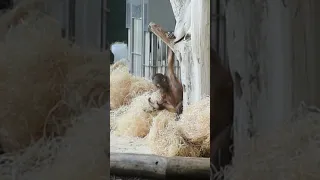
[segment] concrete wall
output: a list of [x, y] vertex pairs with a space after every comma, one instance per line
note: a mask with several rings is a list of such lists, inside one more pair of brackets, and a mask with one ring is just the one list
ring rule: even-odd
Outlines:
[[257, 133], [262, 133], [274, 128], [280, 123], [289, 118], [293, 109], [297, 107], [300, 102], [304, 101], [308, 104], [320, 106], [320, 98], [318, 94], [320, 87], [317, 82], [320, 65], [318, 61], [320, 55], [315, 48], [319, 38], [319, 25], [316, 25], [316, 19], [319, 15], [316, 10], [320, 3], [315, 0], [307, 1], [301, 1], [297, 0], [289, 1], [281, 1], [265, 0], [261, 1], [249, 0], [241, 0], [239, 1], [230, 1], [226, 6], [227, 32], [227, 48], [232, 75], [234, 76], [236, 72], [241, 76], [241, 80], [234, 78], [236, 89], [243, 91], [236, 92], [235, 103], [235, 125], [236, 139], [243, 141], [250, 135], [254, 136]]
[[149, 22], [151, 21], [156, 23], [160, 25], [167, 31], [174, 31], [175, 24], [175, 20], [172, 8], [169, 0], [148, 0], [149, 2]]

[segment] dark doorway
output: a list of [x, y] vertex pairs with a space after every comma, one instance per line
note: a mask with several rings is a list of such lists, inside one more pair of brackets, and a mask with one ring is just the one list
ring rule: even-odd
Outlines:
[[12, 9], [13, 5], [13, 1], [11, 0], [1, 0], [0, 3], [0, 10], [3, 10]]
[[107, 6], [110, 11], [108, 14], [107, 31], [107, 41], [111, 43], [116, 41], [125, 42], [127, 43], [128, 36], [128, 32], [126, 28], [126, 0], [110, 0], [108, 1], [107, 2]]

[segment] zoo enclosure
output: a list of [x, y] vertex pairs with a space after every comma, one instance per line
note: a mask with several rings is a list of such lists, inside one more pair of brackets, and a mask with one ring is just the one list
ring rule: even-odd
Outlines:
[[[151, 51], [147, 53], [145, 57], [146, 57], [143, 65], [144, 72], [143, 77], [150, 78], [151, 78], [153, 74], [157, 73], [161, 73], [163, 74], [167, 73], [168, 68], [167, 64], [168, 64], [167, 58], [168, 46], [159, 38], [151, 32], [147, 32], [148, 37], [146, 39], [147, 48], [149, 46]], [[181, 76], [180, 68], [180, 65], [178, 60], [175, 60], [174, 69], [176, 75], [179, 80]], [[147, 44], [149, 43], [150, 45]]]
[[[144, 77], [150, 79], [154, 73], [167, 73], [167, 46], [156, 36], [151, 32], [149, 30], [148, 26], [150, 22], [154, 22], [161, 25], [165, 30], [172, 32], [175, 26], [175, 20], [173, 12], [169, 1], [149, 0], [126, 0], [126, 28], [128, 28], [128, 56], [130, 72], [134, 75]], [[176, 59], [175, 64], [175, 71], [178, 78], [180, 79], [180, 64]]]

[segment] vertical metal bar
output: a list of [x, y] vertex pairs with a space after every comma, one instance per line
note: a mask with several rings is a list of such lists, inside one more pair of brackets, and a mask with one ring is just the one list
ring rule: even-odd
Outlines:
[[153, 36], [154, 36], [152, 32], [151, 35], [151, 63], [152, 67], [149, 67], [153, 70], [151, 72], [152, 76], [155, 72], [154, 71], [154, 66], [153, 68], [154, 64], [154, 60], [153, 47], [154, 47], [153, 42]]
[[160, 73], [163, 73], [163, 60], [161, 52], [161, 48], [162, 48], [161, 44], [161, 40], [158, 38], [157, 37], [158, 49], [157, 48], [158, 53], [159, 56], [158, 56], [160, 64], [159, 70], [160, 68]]
[[160, 53], [159, 54], [161, 46], [159, 42], [159, 38], [156, 36], [155, 35], [156, 41], [156, 49], [155, 49], [157, 53], [156, 52], [157, 58], [157, 65], [156, 63], [157, 68], [156, 66], [157, 73], [163, 73], [162, 70], [162, 62], [161, 55], [159, 55]]
[[156, 54], [157, 43], [156, 40], [157, 39], [156, 35], [153, 34], [153, 42], [152, 46], [153, 52], [153, 69], [154, 73], [153, 71], [154, 74], [157, 73], [157, 62], [158, 60]]
[[158, 47], [159, 49], [158, 40], [157, 38], [154, 34], [154, 50], [155, 62], [154, 66], [156, 66], [154, 68], [156, 73], [160, 72], [158, 70], [159, 59], [158, 56]]
[[149, 70], [149, 78], [151, 78], [153, 73], [152, 70], [151, 65], [152, 67], [152, 51], [151, 53], [152, 49], [152, 43], [151, 38], [152, 40], [152, 34], [154, 33], [149, 33], [149, 42], [150, 40], [149, 45], [149, 53], [148, 51], [149, 55], [149, 60], [148, 58], [149, 64], [149, 68], [148, 66]]
[[146, 53], [149, 53], [148, 57], [150, 58], [146, 60], [148, 61], [148, 67], [145, 66], [145, 69], [148, 69], [148, 77], [145, 77], [149, 79], [150, 78], [151, 70], [150, 68], [151, 64], [150, 59], [151, 59], [150, 55], [151, 45], [151, 34], [153, 33], [148, 33], [148, 42], [149, 40], [148, 45], [149, 43], [148, 52]]
[[151, 65], [152, 67], [152, 43], [151, 38], [152, 40], [152, 34], [154, 33], [149, 33], [149, 42], [150, 40], [149, 45], [149, 54], [150, 52], [149, 57], [149, 68], [148, 66], [149, 70], [149, 78], [151, 78], [153, 73], [152, 70]]
[[163, 65], [162, 49], [162, 42], [158, 37], [157, 40], [158, 49], [157, 49], [159, 57], [160, 65], [160, 72], [163, 73], [164, 72]]
[[132, 74], [136, 73], [135, 72], [135, 68], [134, 63], [135, 65], [134, 49], [135, 49], [134, 44], [134, 34], [135, 36], [134, 29], [135, 25], [134, 21], [134, 17], [132, 17], [131, 20], [132, 24], [131, 25], [132, 29], [131, 27], [131, 41], [132, 39], [131, 43], [132, 47], [131, 45], [131, 56], [132, 70]]
[[160, 45], [159, 44], [159, 40], [157, 36], [155, 36], [156, 42], [156, 48], [155, 49], [157, 61], [156, 67], [157, 65], [156, 70], [158, 74], [160, 70], [161, 73], [161, 56], [159, 56], [159, 51]]
[[152, 35], [151, 40], [151, 50], [152, 64], [152, 68], [151, 66], [152, 70], [152, 74], [155, 74], [156, 72], [154, 67], [156, 63], [155, 62], [155, 61], [154, 52], [155, 54], [154, 49], [155, 49], [154, 46], [154, 35], [153, 33], [152, 33], [151, 37]]
[[161, 64], [161, 73], [165, 74], [166, 64], [166, 59], [163, 58], [163, 53], [162, 55], [163, 51], [163, 47], [162, 40], [158, 38], [159, 39], [160, 49], [161, 54], [160, 52]]
[[157, 50], [157, 39], [155, 35], [153, 35], [153, 49], [154, 63], [154, 67], [153, 67], [156, 74], [157, 72], [157, 68], [156, 67], [158, 63]]
[[145, 8], [144, 4], [144, 0], [141, 0], [142, 10], [141, 17], [142, 15], [142, 42], [141, 57], [141, 76], [144, 77], [145, 73], [143, 64], [145, 63], [145, 33], [144, 29], [145, 19], [144, 7]]
[[131, 59], [130, 57], [131, 63], [131, 72], [133, 75], [134, 71], [134, 60], [132, 52], [133, 52], [134, 40], [133, 36], [134, 36], [133, 30], [134, 30], [133, 14], [133, 5], [134, 4], [130, 3], [130, 28], [131, 26], [130, 32], [130, 36], [131, 34], [130, 39], [131, 43], [130, 50], [130, 55]]
[[164, 64], [163, 59], [161, 53], [162, 43], [161, 45], [161, 41], [157, 36], [158, 44], [159, 46], [157, 50], [160, 52], [159, 55], [159, 60], [160, 64], [159, 69], [160, 69], [160, 73], [164, 73], [164, 67], [163, 69]]

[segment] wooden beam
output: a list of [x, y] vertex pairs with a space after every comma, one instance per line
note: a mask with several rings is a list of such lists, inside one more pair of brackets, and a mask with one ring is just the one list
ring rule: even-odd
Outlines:
[[110, 153], [110, 173], [113, 175], [131, 177], [150, 178], [160, 180], [210, 180], [210, 158], [181, 157], [166, 157], [154, 155], [139, 154], [123, 153]]
[[167, 35], [167, 32], [163, 30], [163, 28], [159, 25], [152, 22], [149, 25], [149, 27], [151, 31], [152, 32], [159, 38], [169, 47], [170, 47], [170, 49], [174, 51], [174, 42], [173, 44], [174, 39], [169, 39]]

